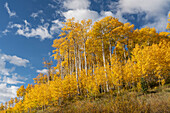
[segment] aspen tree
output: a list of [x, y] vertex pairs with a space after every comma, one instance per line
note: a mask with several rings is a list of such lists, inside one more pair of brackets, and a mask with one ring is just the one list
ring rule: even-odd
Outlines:
[[19, 97], [19, 99], [23, 98], [25, 94], [25, 89], [23, 84], [17, 91], [17, 97]]
[[3, 111], [4, 110], [4, 106], [2, 102], [0, 106], [0, 111]]

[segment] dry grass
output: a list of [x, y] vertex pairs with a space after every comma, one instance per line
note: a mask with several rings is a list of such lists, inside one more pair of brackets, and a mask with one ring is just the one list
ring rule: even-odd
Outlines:
[[[150, 90], [150, 93], [143, 95], [141, 93], [133, 92], [124, 92], [123, 94], [116, 96], [115, 96], [112, 94], [106, 94], [99, 98], [94, 99], [92, 98], [87, 98], [82, 100], [78, 99], [75, 99], [71, 101], [63, 102], [65, 103], [61, 106], [55, 107], [51, 107], [45, 110], [44, 112], [47, 113], [170, 113], [170, 87], [168, 86], [161, 88], [161, 90], [159, 89]], [[157, 93], [152, 93], [152, 92], [156, 92]]]

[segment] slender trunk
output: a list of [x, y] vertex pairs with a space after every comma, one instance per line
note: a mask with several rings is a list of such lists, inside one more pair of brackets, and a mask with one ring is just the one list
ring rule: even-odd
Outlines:
[[[89, 64], [88, 69], [90, 70], [90, 61]], [[89, 72], [90, 72], [91, 71], [89, 71]]]
[[52, 79], [51, 66], [50, 64], [49, 68], [48, 72], [49, 71], [48, 79], [49, 77], [48, 85], [49, 83]]
[[75, 70], [75, 63], [74, 65], [75, 60], [73, 58], [72, 60], [72, 68], [71, 75]]
[[79, 72], [80, 74], [79, 75], [81, 76], [81, 57], [80, 46], [78, 49], [79, 62]]
[[[105, 54], [104, 50], [104, 46], [103, 37], [102, 40], [102, 48], [103, 60], [104, 69], [106, 78], [107, 79], [106, 67]], [[109, 91], [108, 86], [108, 81], [106, 79], [106, 92], [108, 92]]]
[[44, 106], [43, 104], [42, 109], [44, 112]]
[[[86, 50], [86, 40], [84, 40], [84, 54], [85, 66], [85, 73], [87, 77], [87, 63]], [[87, 90], [87, 95], [88, 93], [88, 88]]]
[[92, 75], [94, 75], [94, 60], [92, 66], [92, 71], [93, 71]]
[[125, 45], [124, 43], [124, 58], [126, 64], [127, 62], [126, 55], [125, 51], [126, 53]]
[[74, 48], [75, 60], [75, 68], [76, 74], [77, 86], [77, 90], [78, 96], [80, 94], [79, 91], [79, 83], [77, 82], [79, 82], [78, 78], [78, 74], [77, 63], [77, 46], [74, 42]]
[[117, 58], [116, 47], [117, 43], [115, 41], [115, 55], [116, 59], [115, 59], [117, 62]]
[[70, 71], [70, 64], [69, 51], [69, 47], [68, 49], [68, 74]]
[[86, 46], [84, 41], [84, 53], [85, 65], [85, 72], [87, 76], [87, 64], [86, 51]]
[[63, 72], [62, 62], [62, 58], [60, 59], [61, 61], [61, 66], [60, 64], [61, 68], [60, 66], [61, 70], [61, 79], [64, 79]]
[[70, 72], [69, 72], [71, 76], [72, 72], [72, 58], [70, 56], [70, 66], [69, 64], [70, 68]]
[[111, 63], [112, 55], [112, 51], [111, 40], [109, 46], [110, 58], [110, 65], [112, 69], [112, 61]]
[[109, 45], [110, 58], [110, 70], [112, 74], [112, 50], [111, 39]]
[[[117, 57], [116, 48], [117, 42], [115, 42], [115, 56], [116, 60], [115, 58], [116, 62], [117, 62]], [[118, 95], [120, 92], [119, 89], [120, 91], [120, 86], [118, 86]], [[118, 84], [120, 84], [120, 80], [119, 79]], [[117, 63], [115, 64], [118, 65]]]
[[128, 59], [130, 59], [130, 51], [128, 47], [129, 39], [127, 39], [127, 47], [128, 55]]

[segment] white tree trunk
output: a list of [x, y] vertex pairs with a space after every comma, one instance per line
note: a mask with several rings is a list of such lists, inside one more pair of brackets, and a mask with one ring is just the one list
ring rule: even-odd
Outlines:
[[75, 61], [75, 68], [76, 74], [77, 86], [77, 91], [79, 95], [79, 82], [78, 84], [79, 81], [78, 74], [77, 61], [77, 46], [74, 42], [74, 49]]
[[[104, 46], [103, 37], [102, 40], [102, 48], [103, 60], [104, 69], [106, 78], [107, 79], [106, 67], [105, 54], [104, 50]], [[106, 92], [108, 92], [109, 91], [108, 86], [108, 81], [106, 81]]]
[[61, 70], [61, 79], [64, 79], [63, 72], [62, 59], [61, 57], [61, 66], [60, 64], [61, 68], [60, 66]]
[[[79, 63], [79, 73], [82, 73], [81, 72], [81, 55], [80, 48], [79, 46], [78, 51]], [[78, 74], [80, 75], [82, 74]]]
[[87, 64], [86, 51], [86, 46], [84, 41], [84, 53], [85, 65], [85, 72], [87, 76]]

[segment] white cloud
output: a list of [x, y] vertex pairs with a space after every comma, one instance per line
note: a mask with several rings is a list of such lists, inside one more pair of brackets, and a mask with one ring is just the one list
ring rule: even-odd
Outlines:
[[128, 17], [127, 19], [123, 18], [123, 15], [126, 14], [134, 14], [138, 15], [143, 14], [145, 15], [141, 17], [141, 16], [137, 18], [137, 20], [146, 22], [144, 26], [154, 27], [159, 31], [165, 31], [166, 27], [167, 13], [170, 7], [170, 0], [120, 0], [117, 2], [111, 2], [109, 6], [112, 11], [115, 12], [116, 17], [121, 18], [121, 20], [128, 21]]
[[13, 64], [17, 66], [22, 66], [26, 67], [27, 63], [29, 63], [29, 60], [20, 58], [21, 57], [7, 55], [5, 55], [5, 54], [1, 56], [1, 60], [2, 59], [9, 62], [9, 63]]
[[[22, 77], [16, 73], [13, 73], [15, 69], [15, 67], [9, 68], [8, 69], [6, 65], [7, 63], [12, 64], [16, 66], [22, 66], [26, 67], [26, 66], [29, 62], [29, 60], [23, 59], [14, 55], [15, 56], [8, 55], [1, 53], [0, 54], [0, 104], [1, 102], [3, 103], [10, 100], [10, 98], [12, 98], [16, 97], [16, 90], [20, 87], [18, 87], [14, 85], [20, 84], [24, 84], [23, 80], [24, 81], [28, 79], [24, 77]], [[7, 85], [11, 84], [10, 85], [10, 86]]]
[[5, 29], [5, 30], [1, 32], [5, 35], [8, 35], [6, 34], [10, 31], [7, 29]]
[[39, 14], [42, 14], [44, 12], [41, 10], [37, 11], [39, 12], [33, 13], [32, 12], [31, 17], [35, 18], [39, 16]]
[[50, 32], [53, 36], [54, 33], [60, 33], [60, 30], [63, 26], [62, 22], [57, 19], [57, 20], [52, 21], [53, 24], [52, 25], [50, 29]]
[[49, 24], [47, 23], [46, 22], [43, 26], [39, 26], [36, 28], [31, 28], [31, 24], [26, 20], [24, 20], [25, 25], [24, 23], [24, 25], [20, 24], [14, 24], [10, 23], [8, 28], [18, 28], [18, 31], [17, 29], [16, 34], [21, 35], [27, 37], [27, 38], [32, 37], [41, 38], [39, 39], [43, 40], [47, 38], [52, 38], [52, 36], [48, 31]]
[[153, 23], [149, 23], [141, 27], [145, 27], [148, 26], [152, 28], [155, 27], [157, 31], [165, 31], [168, 21], [167, 20], [168, 17], [161, 17], [158, 19]]
[[96, 11], [92, 11], [88, 9], [77, 9], [75, 10], [70, 10], [66, 12], [63, 12], [63, 16], [67, 19], [69, 19], [73, 17], [77, 20], [90, 19], [94, 20], [93, 21], [97, 19], [98, 17], [99, 19], [99, 15]]
[[112, 16], [118, 18], [120, 18], [120, 21], [126, 22], [127, 20], [123, 18], [121, 13], [119, 12], [118, 12], [115, 14], [112, 13], [112, 11], [102, 11], [99, 13], [96, 11], [91, 10], [89, 9], [91, 2], [88, 0], [68, 0], [64, 1], [64, 7], [70, 10], [66, 11], [67, 12], [62, 12], [62, 14], [65, 18], [66, 20], [71, 18], [74, 17], [75, 19], [80, 21], [84, 19], [92, 19], [93, 23], [94, 22], [103, 18], [107, 16]]
[[[32, 28], [32, 25], [26, 20], [24, 20], [24, 24], [14, 24], [13, 22], [9, 22], [7, 28], [10, 29], [16, 28], [17, 29], [16, 34], [24, 36], [28, 38], [32, 37], [39, 38], [42, 40], [49, 38], [49, 39], [52, 38], [53, 38], [49, 31], [48, 32], [49, 26], [49, 25], [50, 24], [46, 23], [43, 25], [39, 25], [38, 27]], [[44, 22], [44, 19], [42, 19], [42, 22]]]
[[9, 26], [8, 24], [7, 28], [15, 28], [16, 27], [17, 28], [21, 28], [23, 26], [19, 24], [12, 24], [12, 22], [9, 22]]
[[[37, 74], [38, 73], [48, 74], [48, 69], [44, 69], [40, 70], [36, 70]], [[55, 72], [59, 72], [58, 68], [57, 70], [56, 68]]]
[[13, 76], [11, 77], [4, 76], [2, 82], [2, 83], [13, 84], [24, 84], [24, 82], [20, 81], [19, 82], [20, 76], [16, 76], [18, 75], [15, 73], [11, 75]]
[[69, 10], [65, 12], [64, 13], [63, 11], [61, 15], [65, 17], [65, 20], [69, 19], [73, 17], [74, 17], [77, 22], [77, 20], [80, 21], [84, 19], [92, 19], [92, 21], [94, 21], [98, 20], [101, 16], [101, 15], [97, 13], [99, 12], [94, 11], [89, 9], [91, 2], [88, 0], [65, 0], [63, 3], [63, 7]]
[[18, 29], [17, 32], [18, 35], [22, 35], [29, 38], [29, 37], [33, 37], [40, 38], [42, 40], [43, 40], [47, 38], [52, 38], [52, 36], [53, 35], [49, 34], [48, 30], [48, 26], [38, 26], [38, 27], [34, 29], [35, 28], [29, 29], [28, 28], [28, 27], [22, 29]]
[[26, 20], [24, 20], [25, 26], [31, 26], [29, 22]]
[[156, 15], [156, 12], [159, 16], [159, 13], [164, 12], [164, 9], [165, 11], [167, 7], [168, 9], [170, 1], [168, 0], [120, 0], [119, 3], [119, 7], [123, 13], [132, 13], [130, 14], [136, 13], [143, 12], [143, 11], [152, 15]]
[[65, 20], [69, 19], [73, 17], [74, 17], [76, 21], [80, 21], [84, 19], [86, 20], [88, 19], [92, 19], [93, 22], [97, 21], [107, 16], [112, 16], [118, 18], [120, 18], [118, 19], [122, 22], [127, 22], [127, 20], [123, 18], [121, 13], [117, 12], [118, 13], [114, 14], [110, 11], [101, 11], [99, 14], [98, 12], [87, 9], [78, 9], [74, 10], [68, 10], [67, 12], [63, 12], [63, 16], [65, 17]]
[[0, 53], [0, 74], [3, 75], [11, 75], [9, 74], [15, 70], [15, 67], [10, 68], [6, 68], [6, 63], [9, 62], [11, 64], [13, 64], [17, 66], [22, 66], [26, 67], [26, 66], [29, 62], [29, 60], [25, 59], [23, 59], [14, 55], [14, 56], [4, 54]]
[[7, 2], [6, 2], [4, 6], [6, 9], [10, 17], [15, 16], [16, 16], [16, 12], [10, 10], [10, 9]]
[[41, 23], [44, 23], [45, 20], [42, 18], [40, 19]]
[[65, 18], [65, 20], [69, 19], [73, 17], [76, 19], [74, 20], [78, 20], [80, 21], [84, 19], [93, 19], [91, 20], [95, 21], [100, 17], [98, 13], [98, 12], [90, 10], [89, 8], [91, 3], [89, 0], [65, 0], [63, 3], [64, 8], [68, 9], [68, 11], [64, 12], [62, 12], [62, 14]]
[[[10, 72], [12, 72], [14, 69], [8, 69], [6, 68], [6, 62], [3, 59], [1, 59], [1, 57], [0, 57], [0, 74], [2, 74], [2, 75], [9, 75]], [[1, 55], [0, 55], [1, 56]]]
[[6, 103], [4, 102], [8, 101], [12, 98], [16, 97], [16, 92], [19, 87], [15, 86], [7, 86], [7, 84], [5, 83], [1, 83], [0, 86], [0, 103]]
[[68, 0], [64, 1], [64, 7], [68, 9], [85, 9], [89, 8], [90, 4], [89, 0]]
[[46, 69], [41, 69], [43, 70], [38, 70], [35, 72], [40, 73], [47, 74], [48, 72], [48, 70]]
[[110, 11], [101, 11], [101, 15], [106, 16], [114, 16], [112, 12]]
[[52, 4], [48, 4], [49, 7], [53, 8], [57, 8], [58, 7]]

